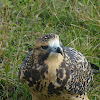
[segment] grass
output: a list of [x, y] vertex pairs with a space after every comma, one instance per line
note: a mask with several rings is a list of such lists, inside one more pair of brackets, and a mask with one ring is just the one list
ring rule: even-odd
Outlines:
[[[0, 100], [31, 100], [31, 95], [28, 88], [25, 84], [20, 84], [19, 80], [18, 79], [18, 69], [21, 65], [22, 61], [28, 52], [31, 51], [34, 45], [35, 41], [36, 38], [41, 35], [45, 33], [55, 33], [60, 35], [60, 38], [65, 46], [73, 47], [74, 48], [78, 50], [85, 55], [87, 59], [95, 64], [100, 67], [100, 12], [100, 1], [98, 0], [34, 0], [1, 0], [0, 3], [0, 56]], [[94, 76], [94, 80], [87, 92], [90, 100], [100, 100], [100, 74], [95, 74]]]

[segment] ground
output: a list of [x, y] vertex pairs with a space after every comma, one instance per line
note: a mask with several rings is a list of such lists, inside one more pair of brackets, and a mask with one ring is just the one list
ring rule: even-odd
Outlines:
[[[31, 100], [31, 95], [28, 88], [25, 83], [24, 85], [23, 85], [19, 83], [18, 74], [18, 69], [21, 65], [24, 58], [29, 51], [31, 51], [34, 45], [35, 39], [39, 36], [45, 33], [52, 33], [59, 34], [64, 46], [72, 47], [78, 50], [84, 55], [85, 55], [87, 59], [95, 64], [100, 67], [100, 18], [99, 20], [100, 14], [100, 1], [98, 0], [93, 0], [95, 1], [89, 0], [58, 0], [50, 0], [52, 1], [46, 0], [15, 0], [1, 0], [0, 3], [0, 38], [0, 90], [0, 99], [2, 100], [6, 99], [11, 100], [16, 100], [20, 98], [20, 100]], [[94, 77], [94, 81], [91, 85], [87, 92], [90, 100], [99, 100], [100, 98], [100, 74], [95, 74]]]

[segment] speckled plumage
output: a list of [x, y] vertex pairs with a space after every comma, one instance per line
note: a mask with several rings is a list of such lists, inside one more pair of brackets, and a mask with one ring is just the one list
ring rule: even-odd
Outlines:
[[23, 83], [27, 83], [33, 96], [33, 100], [88, 100], [88, 98], [86, 94], [86, 91], [88, 87], [92, 80], [92, 75], [93, 77], [91, 70], [90, 65], [84, 56], [79, 52], [73, 48], [69, 47], [63, 47], [59, 39], [59, 36], [55, 34], [51, 33], [47, 33], [49, 34], [46, 34], [37, 39], [37, 41], [33, 51], [29, 52], [29, 53], [24, 60], [21, 67], [20, 68], [20, 81]]

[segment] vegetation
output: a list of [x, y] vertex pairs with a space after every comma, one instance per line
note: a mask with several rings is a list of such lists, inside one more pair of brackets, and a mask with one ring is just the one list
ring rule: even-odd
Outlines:
[[[28, 52], [34, 47], [35, 39], [42, 34], [47, 33], [55, 33], [60, 35], [60, 38], [65, 46], [73, 47], [74, 48], [78, 50], [85, 55], [87, 59], [95, 64], [100, 67], [100, 12], [100, 0], [1, 0], [0, 3], [0, 56], [0, 100], [31, 100], [31, 95], [28, 88], [25, 84], [20, 84], [18, 77], [18, 69], [21, 65], [22, 61]], [[90, 100], [100, 100], [100, 74], [95, 74], [94, 76], [94, 80], [87, 92]]]

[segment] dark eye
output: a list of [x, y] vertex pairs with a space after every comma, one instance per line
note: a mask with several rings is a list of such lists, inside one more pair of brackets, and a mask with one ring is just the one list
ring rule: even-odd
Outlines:
[[44, 50], [48, 49], [48, 46], [41, 46], [43, 50], [44, 48]]

